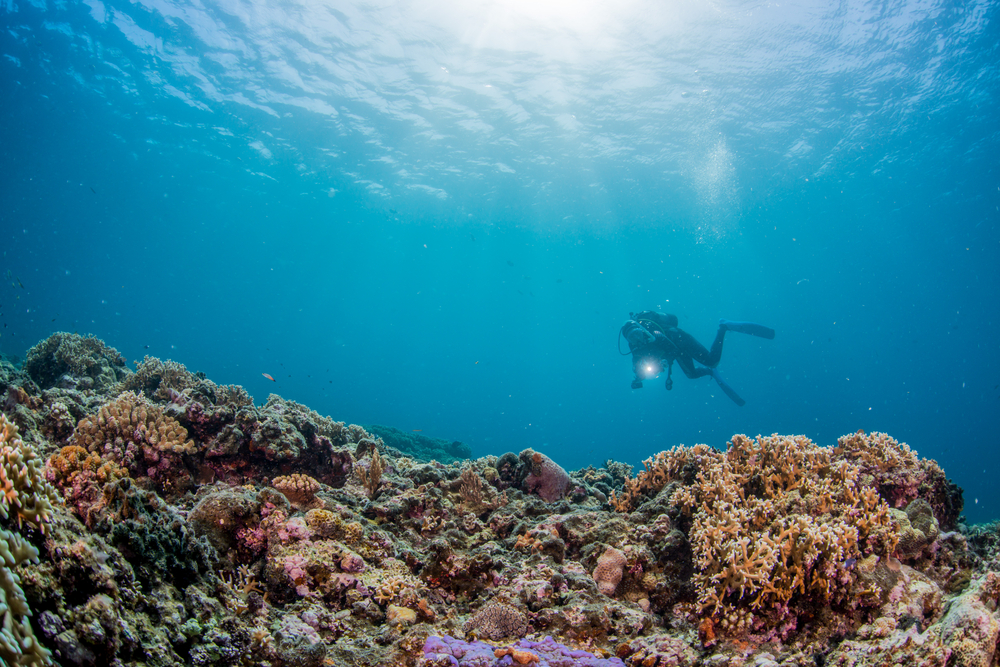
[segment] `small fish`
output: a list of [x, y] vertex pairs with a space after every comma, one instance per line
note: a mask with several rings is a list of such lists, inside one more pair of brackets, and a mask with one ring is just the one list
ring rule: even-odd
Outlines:
[[512, 267], [515, 266], [514, 262], [510, 260], [507, 260], [507, 264]]
[[423, 430], [421, 429], [412, 429], [413, 432], [420, 432]]
[[276, 382], [275, 378], [270, 375], [271, 374], [266, 373], [262, 373], [263, 377], [265, 377], [267, 379], [273, 381], [271, 382]]
[[90, 190], [95, 194], [97, 194], [93, 187], [90, 187]]
[[844, 561], [844, 565], [846, 569], [853, 569], [857, 562], [857, 558], [849, 557]]
[[150, 346], [148, 345], [144, 345], [144, 349], [149, 349]]
[[23, 283], [18, 279], [17, 278], [17, 282], [19, 286], [23, 289], [25, 289]]

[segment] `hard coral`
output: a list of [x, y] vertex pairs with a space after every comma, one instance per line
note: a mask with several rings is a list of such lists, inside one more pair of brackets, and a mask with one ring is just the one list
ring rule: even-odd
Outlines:
[[301, 507], [307, 507], [315, 501], [316, 493], [320, 488], [320, 483], [315, 479], [305, 474], [294, 474], [286, 476], [275, 477], [271, 484], [295, 505]]
[[672, 480], [681, 480], [687, 482], [693, 481], [693, 475], [704, 458], [714, 456], [715, 450], [707, 445], [699, 444], [692, 447], [680, 446], [658, 453], [655, 458], [649, 458], [644, 461], [644, 470], [633, 479], [625, 478], [621, 495], [612, 491], [609, 503], [617, 512], [630, 512], [640, 505], [644, 498], [655, 496]]
[[623, 553], [613, 547], [609, 546], [598, 560], [597, 566], [593, 573], [593, 577], [596, 582], [601, 593], [610, 597], [614, 595], [623, 575], [623, 569], [627, 559]]
[[[16, 426], [0, 415], [0, 513], [7, 520], [13, 507], [19, 526], [25, 523], [43, 533], [51, 516], [53, 505], [59, 501], [58, 494], [41, 475], [41, 461], [30, 446], [19, 438]], [[40, 645], [34, 635], [30, 621], [31, 610], [20, 586], [21, 580], [14, 568], [25, 561], [38, 563], [39, 551], [17, 533], [0, 529], [0, 607], [5, 611], [4, 622], [0, 630], [0, 663], [12, 665], [51, 665], [48, 651]]]
[[37, 384], [44, 389], [53, 387], [66, 375], [65, 383], [81, 389], [106, 389], [126, 376], [128, 372], [124, 358], [116, 349], [106, 346], [104, 342], [93, 336], [83, 336], [73, 333], [57, 332], [28, 350], [23, 368]]
[[124, 449], [128, 443], [140, 446], [149, 444], [160, 450], [178, 453], [190, 453], [194, 448], [193, 442], [187, 438], [187, 431], [174, 419], [163, 414], [163, 410], [130, 390], [121, 394], [113, 401], [101, 406], [97, 415], [85, 418], [78, 424], [74, 437], [78, 445], [85, 446], [88, 450], [125, 455]]
[[858, 467], [864, 484], [875, 487], [893, 508], [903, 508], [919, 496], [929, 502], [941, 527], [947, 530], [954, 529], [963, 506], [962, 491], [945, 477], [944, 472], [935, 461], [921, 458], [904, 443], [900, 443], [885, 433], [873, 432], [868, 434], [861, 430], [856, 433], [840, 437], [833, 452], [838, 458], [850, 461]]
[[898, 540], [898, 526], [892, 519], [888, 506], [875, 489], [861, 485], [859, 468], [848, 461], [835, 461], [830, 450], [816, 446], [808, 438], [775, 436], [753, 440], [739, 434], [730, 441], [727, 452], [704, 452], [695, 484], [677, 490], [670, 501], [694, 515], [689, 535], [697, 571], [693, 578], [701, 611], [724, 620], [737, 611], [739, 632], [748, 631], [751, 626], [776, 628], [796, 616], [795, 606], [813, 602], [825, 605], [849, 604], [851, 593], [848, 565], [867, 553], [889, 558]]
[[473, 631], [480, 636], [495, 640], [499, 640], [505, 637], [520, 637], [524, 635], [527, 628], [527, 620], [524, 614], [510, 605], [499, 603], [494, 603], [483, 608], [479, 611], [463, 625], [463, 629], [467, 634]]

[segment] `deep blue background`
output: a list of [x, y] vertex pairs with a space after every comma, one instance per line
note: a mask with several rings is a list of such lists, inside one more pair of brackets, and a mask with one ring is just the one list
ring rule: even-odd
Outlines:
[[[539, 448], [570, 469], [615, 458], [633, 463], [677, 443], [722, 445], [734, 434], [803, 433], [824, 446], [857, 429], [885, 431], [938, 462], [966, 491], [966, 513], [972, 521], [1000, 518], [998, 326], [1000, 322], [1000, 195], [996, 3], [920, 5], [893, 12], [880, 3], [866, 4], [861, 18], [800, 6], [801, 16], [732, 27], [765, 6], [735, 3], [719, 26], [699, 18], [679, 53], [702, 75], [656, 70], [628, 52], [609, 70], [552, 66], [569, 99], [557, 104], [510, 73], [501, 102], [465, 84], [448, 84], [449, 103], [412, 101], [438, 84], [408, 66], [406, 38], [398, 81], [375, 69], [353, 75], [406, 113], [380, 106], [328, 73], [329, 88], [312, 96], [337, 112], [289, 100], [288, 79], [274, 80], [279, 54], [249, 56], [250, 44], [298, 44], [294, 35], [262, 37], [235, 18], [237, 4], [218, 12], [222, 32], [244, 45], [216, 47], [239, 55], [214, 74], [203, 29], [178, 4], [58, 4], [0, 3], [0, 237], [4, 265], [25, 287], [0, 286], [1, 352], [17, 355], [58, 329], [95, 334], [133, 360], [149, 354], [181, 362], [220, 383], [242, 383], [261, 403], [271, 391], [347, 422], [385, 424], [469, 443], [476, 455]], [[632, 392], [630, 362], [616, 352], [616, 336], [630, 309], [676, 312], [681, 326], [709, 345], [720, 317], [760, 321], [778, 330], [773, 342], [730, 333], [719, 369], [748, 402], [738, 409], [707, 379], [689, 381], [676, 369], [673, 392], [655, 380]], [[481, 69], [523, 59], [525, 77], [546, 54], [490, 48], [479, 52]], [[468, 45], [438, 36], [435, 46], [452, 74], [469, 56]], [[659, 82], [618, 91], [616, 82], [652, 70]], [[354, 44], [340, 54], [356, 64], [380, 58]], [[147, 49], [121, 26], [125, 15], [151, 37]], [[289, 4], [261, 21], [279, 24], [297, 7]], [[308, 74], [300, 54], [283, 61]], [[354, 35], [362, 16], [342, 18]]]

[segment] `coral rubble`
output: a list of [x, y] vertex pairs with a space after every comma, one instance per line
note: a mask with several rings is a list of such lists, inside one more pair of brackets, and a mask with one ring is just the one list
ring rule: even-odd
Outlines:
[[247, 666], [396, 665], [403, 667], [790, 665], [922, 665], [995, 666], [1000, 628], [1000, 525], [967, 527], [961, 523], [961, 492], [936, 464], [885, 434], [857, 432], [823, 447], [802, 436], [734, 436], [723, 451], [705, 445], [677, 446], [649, 458], [637, 475], [617, 461], [568, 473], [548, 454], [527, 449], [473, 460], [462, 443], [412, 436], [393, 429], [345, 424], [273, 394], [260, 406], [241, 387], [218, 385], [177, 363], [148, 357], [130, 371], [116, 351], [94, 338], [59, 333], [33, 347], [22, 369], [0, 368], [4, 414], [0, 419], [0, 594], [0, 665]]

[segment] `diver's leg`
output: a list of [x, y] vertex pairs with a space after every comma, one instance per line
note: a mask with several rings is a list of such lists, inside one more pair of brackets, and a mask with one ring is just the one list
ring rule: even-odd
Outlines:
[[721, 326], [710, 351], [703, 346], [692, 336], [686, 332], [678, 330], [675, 342], [680, 350], [687, 354], [690, 358], [705, 366], [712, 368], [718, 365], [721, 357], [723, 342], [725, 331]]
[[631, 384], [631, 389], [638, 389], [643, 387], [643, 383], [640, 374], [639, 363], [640, 365], [640, 359], [637, 354], [633, 353], [633, 366], [634, 378]]
[[676, 361], [688, 379], [696, 379], [707, 375], [711, 375], [712, 372], [710, 368], [700, 367], [695, 367], [693, 361], [690, 357], [684, 356], [686, 357], [678, 357]]

